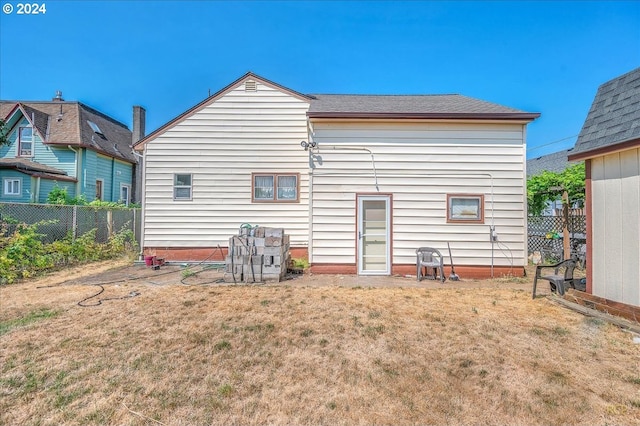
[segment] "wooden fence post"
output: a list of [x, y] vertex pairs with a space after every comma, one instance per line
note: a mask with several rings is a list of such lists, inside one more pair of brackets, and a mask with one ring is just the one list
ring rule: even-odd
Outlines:
[[73, 239], [74, 241], [77, 237], [77, 207], [75, 204], [72, 209], [72, 233]]
[[107, 213], [107, 230], [108, 238], [110, 238], [113, 234], [113, 212], [112, 210], [108, 210]]
[[569, 200], [568, 193], [565, 189], [562, 196], [562, 202], [563, 208], [562, 212], [563, 220], [563, 241], [564, 259], [569, 259], [571, 256], [570, 242], [569, 227]]

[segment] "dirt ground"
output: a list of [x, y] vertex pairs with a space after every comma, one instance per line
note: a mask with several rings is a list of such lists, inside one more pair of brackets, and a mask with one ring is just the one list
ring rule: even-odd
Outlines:
[[[65, 271], [60, 271], [43, 278], [29, 281], [41, 285], [49, 285], [63, 283], [72, 285], [85, 280], [87, 284], [103, 282], [134, 280], [155, 285], [185, 284], [190, 285], [234, 285], [222, 281], [223, 273], [217, 265], [184, 265], [170, 264], [161, 266], [157, 271], [138, 263], [134, 264], [127, 259], [115, 262], [102, 262], [88, 266], [75, 267]], [[459, 281], [446, 280], [442, 283], [436, 280], [424, 279], [419, 282], [413, 275], [374, 276], [342, 275], [322, 274], [288, 274], [282, 282], [257, 283], [249, 285], [262, 286], [279, 285], [319, 287], [330, 286], [386, 288], [451, 288], [498, 288], [531, 289], [535, 267], [528, 266], [526, 277], [498, 277], [491, 279], [477, 279], [460, 277]], [[543, 284], [540, 291], [543, 295], [547, 290]], [[193, 275], [184, 271], [192, 271]]]

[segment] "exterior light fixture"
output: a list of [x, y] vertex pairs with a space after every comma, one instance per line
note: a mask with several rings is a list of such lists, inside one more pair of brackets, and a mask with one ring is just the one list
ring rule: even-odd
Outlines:
[[311, 142], [301, 141], [300, 144], [304, 149], [306, 151], [310, 148], [314, 148], [317, 146], [316, 142]]

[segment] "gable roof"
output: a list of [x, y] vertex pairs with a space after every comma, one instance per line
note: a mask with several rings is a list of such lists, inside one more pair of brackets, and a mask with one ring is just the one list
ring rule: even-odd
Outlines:
[[250, 72], [241, 77], [196, 105], [147, 135], [134, 144], [134, 148], [141, 149], [143, 144], [199, 111], [247, 80], [256, 80], [268, 86], [281, 90], [311, 104], [307, 114], [308, 118], [389, 118], [477, 119], [485, 119], [531, 121], [539, 117], [540, 113], [531, 113], [472, 98], [460, 95], [361, 95], [319, 94], [307, 95], [297, 92]]
[[133, 144], [134, 148], [142, 145], [159, 134], [160, 134], [177, 124], [183, 121], [192, 115], [214, 102], [228, 92], [234, 89], [246, 81], [251, 80], [259, 81], [267, 86], [280, 90], [308, 103], [312, 97], [307, 95], [302, 94], [251, 72], [248, 72], [244, 75], [215, 93], [209, 96], [198, 104], [179, 115]]
[[562, 172], [572, 165], [577, 164], [577, 161], [568, 161], [568, 155], [572, 152], [573, 148], [549, 154], [532, 159], [527, 160], [527, 177], [537, 175], [545, 171], [555, 172], [558, 173]]
[[[54, 101], [0, 101], [0, 117], [8, 119], [20, 110], [36, 129], [46, 144], [83, 147], [134, 164], [136, 160], [131, 151], [132, 132], [125, 125], [102, 113], [80, 102]], [[96, 134], [88, 124], [88, 120], [92, 121], [100, 128], [102, 135]]]
[[583, 159], [640, 145], [640, 67], [605, 83], [599, 87], [576, 143], [574, 150], [570, 157], [571, 160]]
[[318, 94], [313, 96], [308, 114], [309, 118], [423, 118], [446, 119], [507, 119], [531, 121], [538, 117], [540, 113], [530, 113], [458, 94], [432, 95], [362, 95]]

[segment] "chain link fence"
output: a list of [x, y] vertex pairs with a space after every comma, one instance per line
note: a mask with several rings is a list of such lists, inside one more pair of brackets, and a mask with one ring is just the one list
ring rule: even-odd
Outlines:
[[50, 243], [54, 241], [64, 239], [70, 232], [73, 237], [78, 237], [96, 228], [96, 241], [102, 243], [106, 242], [111, 234], [126, 230], [133, 231], [138, 245], [140, 245], [141, 225], [141, 208], [125, 208], [59, 205], [12, 203], [0, 203], [0, 230], [7, 236], [13, 234], [20, 224], [26, 224], [30, 225], [39, 223], [37, 232], [43, 235], [43, 242]]

